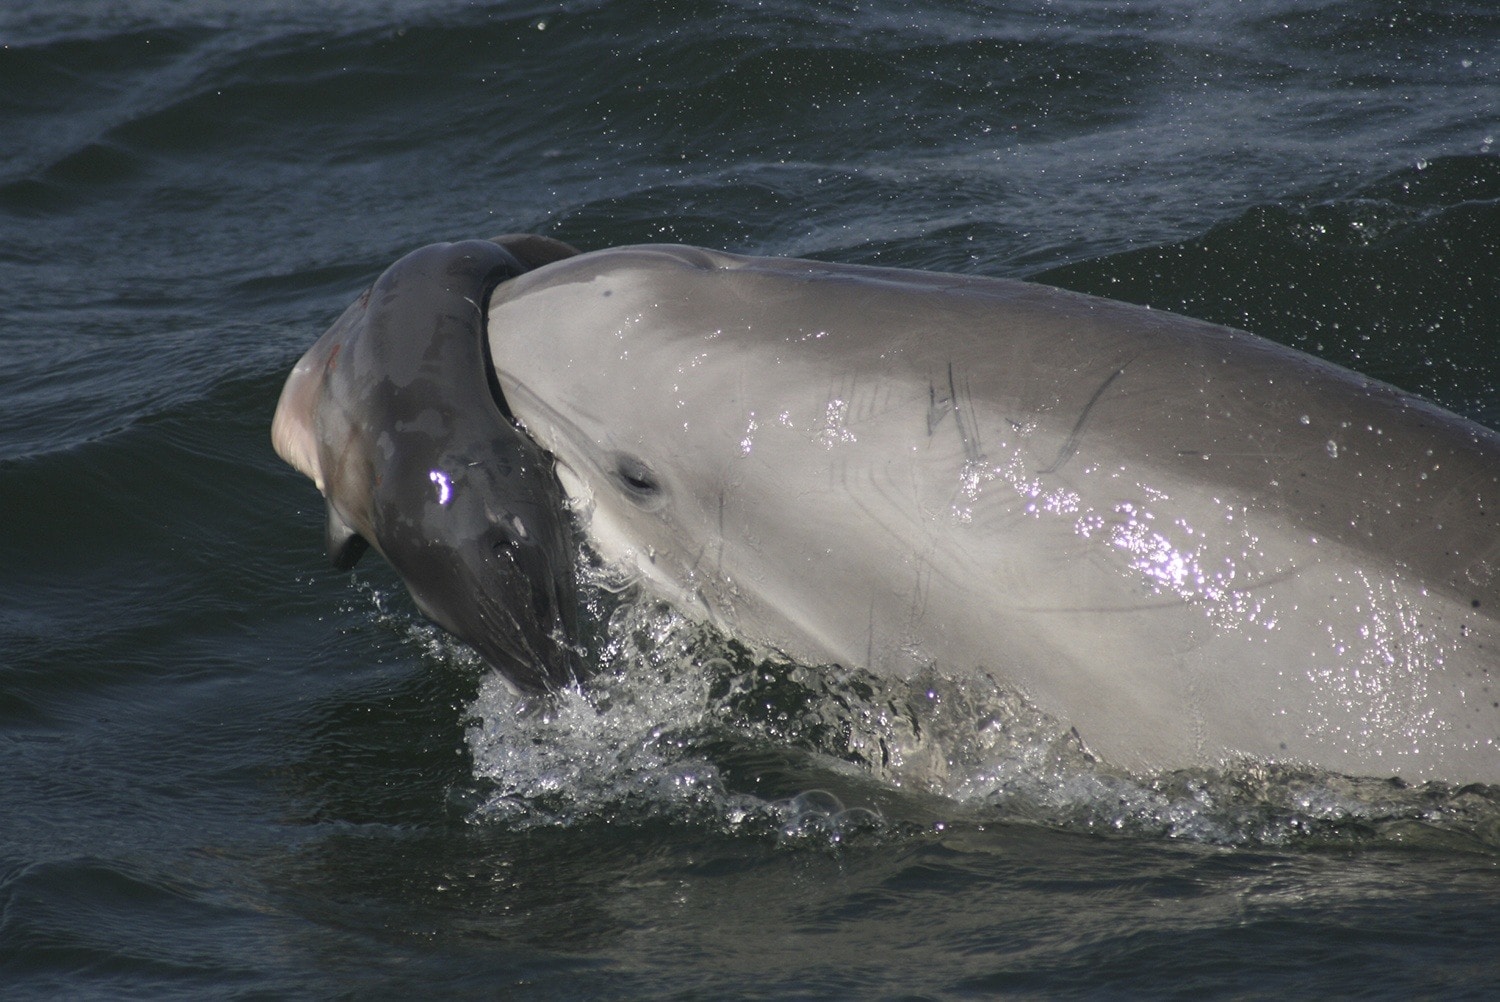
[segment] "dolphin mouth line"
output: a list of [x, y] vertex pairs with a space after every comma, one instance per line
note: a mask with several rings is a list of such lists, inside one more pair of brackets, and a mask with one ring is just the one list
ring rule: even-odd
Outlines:
[[483, 302], [475, 305], [479, 315], [479, 344], [486, 384], [492, 399], [501, 415], [523, 434], [527, 434], [525, 427], [516, 417], [500, 382], [489, 336], [489, 302], [505, 279], [500, 277], [484, 291]]
[[[603, 455], [612, 452], [582, 430], [577, 423], [566, 418], [521, 383], [516, 383], [513, 393], [520, 410], [531, 411], [544, 415], [544, 421], [528, 423], [514, 416], [508, 406], [509, 399], [498, 376], [492, 375], [493, 391], [505, 403], [501, 410], [520, 432], [528, 437], [549, 457], [558, 472], [564, 471], [574, 479], [582, 496], [576, 497], [569, 491], [569, 500], [591, 504], [593, 497], [588, 485], [591, 481], [561, 455], [566, 451], [585, 459], [596, 453]], [[588, 466], [594, 475], [603, 476], [608, 473], [601, 464], [589, 461]], [[558, 447], [561, 442], [574, 446], [570, 451]], [[491, 364], [492, 374], [498, 372], [498, 366]], [[486, 353], [489, 358], [488, 338], [486, 339]]]

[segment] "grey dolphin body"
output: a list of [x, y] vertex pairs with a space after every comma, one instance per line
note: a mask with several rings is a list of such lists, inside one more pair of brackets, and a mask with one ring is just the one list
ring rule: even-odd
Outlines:
[[496, 285], [536, 266], [577, 252], [545, 237], [517, 237], [429, 246], [398, 260], [304, 355], [287, 380], [273, 421], [272, 438], [279, 455], [313, 479], [327, 500], [327, 546], [336, 567], [350, 568], [372, 544], [398, 572], [424, 615], [469, 642], [521, 688], [537, 690], [560, 684], [577, 673], [570, 643], [577, 630], [574, 546], [551, 461], [501, 409], [483, 330], [485, 299]]
[[742, 637], [802, 659], [906, 675], [929, 663], [947, 671], [986, 670], [1006, 680], [1110, 763], [1137, 770], [1217, 765], [1242, 755], [1357, 774], [1500, 784], [1500, 436], [1390, 387], [1257, 337], [1173, 315], [1015, 281], [754, 258], [664, 246], [615, 248], [561, 260], [498, 287], [489, 306], [489, 335], [499, 382], [515, 416], [550, 454], [601, 555], [633, 569], [658, 594]]

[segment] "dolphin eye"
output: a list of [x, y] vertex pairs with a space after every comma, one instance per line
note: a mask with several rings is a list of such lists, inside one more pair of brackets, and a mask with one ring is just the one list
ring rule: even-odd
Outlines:
[[663, 490], [654, 472], [641, 460], [633, 456], [621, 455], [616, 458], [615, 468], [613, 476], [617, 483], [635, 503], [648, 507], [660, 499]]

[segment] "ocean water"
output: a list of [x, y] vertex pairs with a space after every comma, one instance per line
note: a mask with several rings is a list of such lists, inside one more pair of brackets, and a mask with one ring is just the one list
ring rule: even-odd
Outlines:
[[514, 231], [544, 232], [585, 248], [664, 239], [750, 252], [1036, 279], [1244, 327], [1415, 391], [1500, 427], [1500, 10], [1488, 2], [829, 2], [222, 2], [10, 0], [0, 23], [0, 998], [448, 998], [1493, 997], [1500, 989], [1500, 791], [1349, 779], [1247, 763], [1217, 773], [1128, 776], [1080, 760], [1075, 749], [1030, 732], [997, 682], [929, 673], [906, 685], [759, 656], [591, 576], [600, 679], [551, 701], [516, 699], [463, 647], [422, 622], [390, 571], [372, 558], [351, 575], [327, 569], [316, 491], [272, 454], [267, 429], [282, 379], [299, 354], [386, 264], [422, 243]]

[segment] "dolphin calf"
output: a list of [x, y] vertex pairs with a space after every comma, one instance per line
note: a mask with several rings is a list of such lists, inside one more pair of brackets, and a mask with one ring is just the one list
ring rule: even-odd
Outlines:
[[[735, 255], [678, 246], [635, 246], [560, 257], [494, 287], [485, 330], [507, 411], [548, 455], [594, 549], [686, 612], [809, 664], [836, 663], [904, 677], [929, 664], [950, 672], [986, 671], [1005, 681], [1110, 764], [1137, 771], [1221, 765], [1245, 757], [1363, 775], [1500, 784], [1500, 435], [1394, 388], [1241, 331], [1024, 282]], [[413, 534], [428, 531], [409, 511], [433, 503], [423, 461], [413, 476], [420, 489], [390, 502]], [[537, 619], [565, 602], [561, 570], [543, 561], [543, 595]], [[430, 441], [476, 417], [456, 412], [422, 430]], [[360, 414], [371, 444], [402, 421]], [[339, 506], [340, 518], [366, 538], [383, 533]], [[420, 301], [392, 321], [431, 326]], [[320, 442], [349, 433], [323, 421]], [[315, 347], [309, 371], [332, 366]], [[536, 507], [557, 502], [538, 486]], [[442, 623], [436, 596], [423, 605]], [[474, 642], [467, 622], [449, 627]]]
[[425, 247], [393, 264], [301, 358], [286, 381], [272, 424], [272, 442], [282, 458], [311, 478], [327, 500], [327, 549], [335, 565], [346, 570], [372, 545], [395, 567], [424, 616], [467, 641], [522, 689], [540, 690], [561, 685], [578, 674], [572, 643], [577, 633], [576, 548], [550, 458], [517, 428], [496, 390], [484, 332], [486, 298], [498, 283], [577, 251], [543, 237], [518, 236]]

